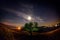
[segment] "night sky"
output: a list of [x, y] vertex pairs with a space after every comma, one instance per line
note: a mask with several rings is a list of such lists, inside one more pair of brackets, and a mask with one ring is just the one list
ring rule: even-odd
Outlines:
[[29, 22], [27, 19], [28, 16], [31, 16], [32, 18], [32, 20], [30, 21], [35, 22], [34, 21], [39, 23], [39, 26], [43, 26], [41, 25], [46, 26], [50, 26], [55, 25], [58, 21], [56, 20], [60, 19], [58, 17], [58, 12], [55, 10], [57, 10], [56, 7], [56, 2], [51, 2], [43, 1], [39, 1], [35, 0], [37, 1], [31, 0], [21, 0], [23, 1], [19, 0], [21, 1], [15, 0], [17, 1], [11, 1], [1, 0], [0, 3], [0, 22], [1, 22], [8, 25], [18, 26], [22, 26], [26, 23]]

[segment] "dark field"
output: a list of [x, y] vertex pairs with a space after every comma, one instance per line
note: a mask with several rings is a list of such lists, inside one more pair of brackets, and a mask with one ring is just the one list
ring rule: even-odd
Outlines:
[[38, 32], [32, 32], [32, 34], [31, 36], [29, 32], [22, 31], [24, 30], [18, 31], [17, 29], [17, 31], [7, 28], [7, 25], [4, 25], [0, 24], [0, 40], [60, 40], [60, 28], [57, 28], [54, 30], [46, 32], [40, 32], [42, 33]]

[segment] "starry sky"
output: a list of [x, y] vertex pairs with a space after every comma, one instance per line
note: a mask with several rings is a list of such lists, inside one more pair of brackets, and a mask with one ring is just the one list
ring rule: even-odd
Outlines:
[[46, 26], [50, 26], [55, 24], [59, 21], [56, 21], [59, 19], [57, 14], [59, 13], [56, 11], [56, 2], [52, 2], [42, 1], [42, 2], [38, 0], [34, 1], [35, 0], [22, 0], [18, 1], [18, 0], [15, 1], [11, 0], [13, 1], [9, 1], [3, 0], [4, 1], [1, 0], [0, 3], [0, 22], [1, 22], [8, 25], [17, 26], [22, 26], [26, 23], [29, 22], [27, 19], [28, 16], [31, 16], [32, 18], [31, 22], [32, 21], [33, 22], [35, 22], [33, 21], [38, 22], [39, 26], [43, 26], [41, 25]]

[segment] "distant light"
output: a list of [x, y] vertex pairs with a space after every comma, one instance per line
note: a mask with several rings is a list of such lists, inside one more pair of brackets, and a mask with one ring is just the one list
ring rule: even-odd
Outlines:
[[32, 18], [31, 17], [31, 16], [28, 16], [27, 18], [30, 22]]
[[56, 23], [55, 27], [59, 26], [57, 25]]
[[21, 30], [21, 27], [17, 27], [18, 30]]

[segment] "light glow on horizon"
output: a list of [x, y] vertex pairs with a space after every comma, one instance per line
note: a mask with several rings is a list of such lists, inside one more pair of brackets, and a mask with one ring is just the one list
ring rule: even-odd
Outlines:
[[21, 30], [21, 27], [17, 27], [17, 30]]

